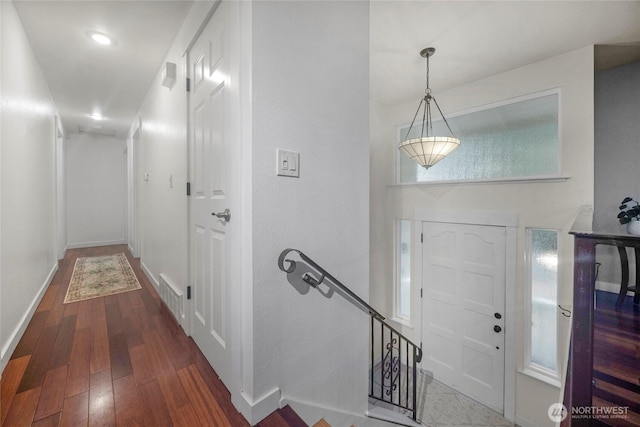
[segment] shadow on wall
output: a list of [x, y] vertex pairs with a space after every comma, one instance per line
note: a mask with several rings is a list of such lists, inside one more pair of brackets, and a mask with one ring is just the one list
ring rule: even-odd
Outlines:
[[[278, 264], [280, 270], [287, 273], [287, 280], [301, 295], [305, 295], [309, 293], [311, 288], [315, 288], [321, 295], [329, 299], [336, 293], [344, 298], [366, 314], [371, 314], [370, 308], [366, 302], [364, 301], [338, 280], [303, 253], [295, 249], [286, 249], [279, 255]], [[296, 252], [303, 261], [295, 261], [286, 257], [291, 252]]]
[[317, 289], [319, 293], [328, 298], [331, 298], [334, 292], [332, 288], [324, 282], [320, 285], [314, 284], [319, 280], [319, 274], [304, 262], [297, 262], [295, 270], [287, 274], [287, 281], [302, 295], [306, 295], [310, 290], [313, 287]]

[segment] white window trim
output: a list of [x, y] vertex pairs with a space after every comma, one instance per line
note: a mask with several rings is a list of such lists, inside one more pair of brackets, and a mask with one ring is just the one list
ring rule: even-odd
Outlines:
[[[410, 259], [412, 259], [413, 249], [412, 241], [413, 239], [413, 221], [406, 219], [399, 218], [395, 219], [394, 230], [394, 250], [395, 254], [394, 259], [394, 270], [393, 305], [393, 316], [392, 320], [405, 326], [412, 327], [412, 323], [411, 296], [409, 301], [410, 311], [409, 317], [401, 314], [399, 309], [401, 288], [401, 235], [400, 228], [402, 221], [406, 221], [409, 223], [411, 240], [409, 243], [410, 253]], [[410, 285], [413, 280], [413, 278], [410, 274]]]
[[[557, 236], [557, 251], [560, 255], [560, 230], [551, 228], [537, 227], [525, 227], [525, 275], [524, 312], [523, 333], [524, 341], [523, 345], [524, 349], [523, 368], [518, 370], [521, 373], [556, 387], [561, 388], [561, 380], [560, 376], [562, 371], [560, 348], [558, 336], [560, 330], [558, 326], [558, 319], [556, 319], [556, 365], [557, 369], [555, 372], [547, 368], [536, 364], [531, 361], [531, 340], [532, 336], [531, 331], [532, 307], [532, 261], [531, 257], [532, 251], [532, 230], [555, 231]], [[561, 267], [559, 262], [558, 265], [557, 278], [561, 277]], [[556, 289], [556, 302], [558, 299], [558, 289]]]
[[522, 177], [512, 177], [481, 179], [434, 181], [422, 181], [402, 182], [400, 174], [401, 172], [400, 161], [402, 154], [397, 147], [401, 141], [402, 135], [401, 130], [410, 126], [411, 122], [406, 122], [396, 126], [395, 185], [401, 186], [406, 185], [435, 185], [469, 183], [505, 183], [514, 182], [516, 183], [554, 180], [563, 181], [570, 178], [562, 174], [562, 153], [563, 149], [562, 138], [562, 94], [560, 86], [553, 88], [479, 106], [453, 113], [447, 113], [446, 115], [449, 119], [486, 110], [497, 108], [512, 104], [555, 94], [558, 96], [558, 173], [551, 175], [535, 175]]
[[541, 175], [537, 176], [503, 178], [487, 179], [467, 180], [430, 181], [423, 181], [409, 182], [390, 184], [389, 187], [429, 186], [455, 185], [466, 184], [521, 184], [525, 183], [556, 182], [564, 182], [570, 179], [572, 177], [565, 175]]

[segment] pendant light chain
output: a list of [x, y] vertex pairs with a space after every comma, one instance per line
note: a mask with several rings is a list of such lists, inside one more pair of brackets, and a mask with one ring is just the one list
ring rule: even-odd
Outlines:
[[433, 98], [431, 95], [431, 87], [429, 87], [429, 57], [432, 55], [427, 55], [427, 87], [424, 91], [425, 111], [427, 117], [423, 117], [423, 128], [425, 121], [427, 126], [427, 136], [433, 135], [433, 121], [431, 118], [431, 101]]
[[431, 93], [429, 78], [429, 59], [430, 55], [427, 55], [426, 58], [426, 84], [425, 95], [430, 95]]

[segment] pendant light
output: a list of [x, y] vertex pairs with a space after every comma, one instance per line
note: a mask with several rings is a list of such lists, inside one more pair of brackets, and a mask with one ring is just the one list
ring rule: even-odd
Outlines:
[[[437, 163], [454, 150], [459, 147], [460, 143], [459, 139], [455, 137], [435, 98], [431, 94], [431, 90], [429, 86], [429, 59], [435, 52], [435, 48], [431, 47], [421, 50], [420, 55], [426, 59], [426, 84], [425, 95], [421, 100], [404, 140], [399, 144], [399, 148], [412, 159], [427, 169]], [[434, 103], [449, 131], [451, 136], [433, 136], [431, 109], [431, 100]], [[408, 139], [416, 119], [422, 107], [423, 112], [422, 117], [421, 137]]]

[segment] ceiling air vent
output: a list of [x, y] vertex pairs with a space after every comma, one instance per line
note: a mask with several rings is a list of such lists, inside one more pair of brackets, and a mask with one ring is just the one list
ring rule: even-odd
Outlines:
[[98, 135], [105, 136], [115, 137], [116, 133], [116, 130], [110, 129], [105, 129], [100, 127], [90, 126], [78, 125], [78, 131], [82, 134]]

